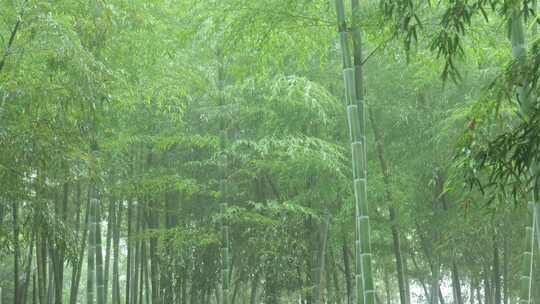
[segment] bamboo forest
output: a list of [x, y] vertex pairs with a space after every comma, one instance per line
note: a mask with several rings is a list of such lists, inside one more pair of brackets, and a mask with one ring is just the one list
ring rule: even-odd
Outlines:
[[540, 0], [0, 0], [0, 304], [540, 304]]

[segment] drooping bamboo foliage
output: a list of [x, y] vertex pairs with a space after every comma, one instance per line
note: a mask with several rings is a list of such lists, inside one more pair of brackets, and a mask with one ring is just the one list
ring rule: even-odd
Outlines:
[[[159, 2], [124, 2], [114, 0], [32, 6], [29, 11], [37, 23], [24, 19], [0, 78], [0, 285], [3, 290], [3, 303], [27, 303], [24, 288], [32, 288], [28, 303], [60, 304], [70, 296], [70, 304], [111, 302], [131, 304], [354, 303], [407, 303], [408, 287], [397, 272], [410, 276], [413, 290], [423, 289], [425, 302], [450, 303], [450, 283], [459, 304], [464, 282], [472, 304], [496, 304], [497, 287], [499, 248], [491, 248], [491, 235], [475, 224], [487, 220], [480, 205], [485, 199], [478, 191], [468, 194], [475, 203], [464, 220], [460, 211], [434, 214], [431, 205], [432, 165], [449, 167], [450, 135], [460, 133], [459, 126], [477, 96], [486, 76], [463, 63], [470, 86], [439, 88], [435, 60], [424, 47], [428, 44], [419, 32], [419, 58], [413, 58], [408, 66], [394, 43], [379, 40], [390, 28], [375, 28], [380, 19], [374, 1], [342, 0], [338, 3], [347, 107], [336, 101], [343, 80], [331, 75], [336, 68], [337, 35], [326, 23], [328, 1], [255, 0], [238, 8], [238, 1], [186, 1], [174, 6]], [[370, 175], [371, 225], [388, 221], [381, 216], [392, 203], [397, 207], [389, 222], [402, 233], [403, 255], [394, 242], [397, 265], [393, 263], [391, 230], [371, 234], [377, 267], [371, 272], [366, 173], [366, 137], [373, 135], [373, 163], [381, 143], [387, 141], [385, 156], [390, 174], [383, 167]], [[504, 293], [509, 302], [519, 299], [517, 256], [521, 259], [523, 236], [504, 229], [505, 246]], [[0, 35], [7, 39], [21, 5], [16, 1], [0, 0], [6, 26], [0, 24]], [[496, 74], [509, 50], [505, 49], [478, 58], [483, 67]], [[364, 105], [362, 67], [374, 68], [365, 104], [380, 104], [374, 117]], [[91, 135], [100, 145], [99, 162], [89, 158], [85, 143]], [[507, 38], [488, 30], [489, 42], [477, 39], [483, 53], [495, 41]], [[459, 205], [463, 193], [459, 187], [448, 187], [449, 201]], [[443, 1], [431, 17], [437, 19], [446, 7], [466, 0]], [[364, 129], [364, 117], [373, 117], [381, 133]], [[386, 291], [381, 298], [371, 299], [374, 279]], [[223, 46], [224, 63], [216, 63], [215, 44]], [[510, 209], [497, 204], [493, 217], [510, 214]], [[443, 128], [437, 123], [438, 117], [456, 111]], [[341, 118], [341, 111], [347, 110], [350, 142]], [[524, 210], [518, 208], [513, 226], [521, 226]], [[116, 182], [101, 179], [112, 172], [119, 175]], [[319, 218], [327, 209], [331, 212], [323, 227]], [[11, 203], [20, 205], [12, 224]], [[363, 65], [362, 50], [374, 50], [363, 59], [375, 64]], [[77, 298], [78, 284], [93, 283], [88, 290], [83, 286]], [[351, 149], [354, 195], [350, 185]], [[428, 245], [425, 255], [420, 248], [423, 237]], [[73, 274], [62, 278], [62, 265]], [[407, 259], [417, 268], [408, 274]], [[15, 179], [9, 166], [23, 174]], [[62, 186], [68, 207], [62, 207]], [[85, 213], [93, 219], [83, 227]], [[463, 45], [464, 53], [471, 54], [470, 45]], [[422, 32], [432, 32], [431, 21]], [[86, 237], [92, 237], [91, 247], [85, 245]]]
[[356, 266], [355, 271], [357, 303], [373, 304], [375, 300], [375, 295], [372, 272], [370, 229], [367, 200], [367, 181], [365, 127], [365, 120], [363, 92], [363, 83], [361, 69], [361, 47], [360, 40], [356, 38], [355, 53], [358, 64], [355, 70], [352, 65], [344, 6], [343, 0], [335, 0], [336, 7], [338, 28], [340, 36], [343, 64], [343, 71], [348, 120], [352, 154], [353, 180], [354, 184], [356, 236], [355, 247], [356, 252], [355, 256]]

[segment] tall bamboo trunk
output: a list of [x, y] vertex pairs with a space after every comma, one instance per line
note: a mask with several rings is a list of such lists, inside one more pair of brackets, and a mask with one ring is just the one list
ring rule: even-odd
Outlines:
[[[527, 45], [526, 36], [522, 6], [522, 2], [515, 1], [511, 10], [511, 15], [509, 20], [510, 24], [510, 37], [512, 48], [513, 59], [519, 64], [526, 64], [527, 56]], [[531, 226], [527, 226], [525, 234], [526, 240], [526, 247], [524, 253], [521, 280], [520, 303], [526, 304], [531, 303], [532, 285], [533, 256], [534, 240], [534, 233], [536, 229], [536, 217], [533, 213]], [[520, 106], [520, 111], [526, 118], [534, 106], [535, 98], [531, 98], [534, 93], [531, 91], [528, 83], [520, 83], [516, 85], [517, 96]], [[533, 212], [538, 209], [540, 202], [537, 202], [538, 196], [538, 188], [539, 179], [537, 171], [539, 164], [533, 162], [530, 173], [532, 175], [533, 189], [531, 194], [533, 207]], [[540, 239], [537, 246], [540, 251]]]
[[352, 163], [356, 212], [355, 216], [356, 234], [355, 276], [356, 286], [355, 292], [357, 303], [373, 304], [375, 300], [372, 272], [370, 230], [367, 196], [366, 163], [365, 117], [364, 110], [362, 64], [362, 46], [357, 17], [359, 9], [357, 0], [352, 0], [353, 16], [352, 26], [354, 53], [354, 68], [352, 62], [348, 42], [348, 32], [345, 15], [345, 10], [343, 0], [336, 0], [337, 21], [341, 44], [345, 90], [350, 138], [352, 154]]

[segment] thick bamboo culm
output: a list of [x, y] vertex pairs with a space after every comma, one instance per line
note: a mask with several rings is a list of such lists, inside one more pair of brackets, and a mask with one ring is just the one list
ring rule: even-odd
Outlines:
[[[362, 96], [358, 96], [356, 87], [358, 83], [362, 83], [363, 79], [355, 79], [355, 71], [352, 64], [346, 21], [345, 20], [345, 10], [343, 0], [335, 0], [336, 7], [337, 21], [342, 53], [343, 67], [343, 74], [345, 85], [345, 92], [347, 108], [347, 114], [352, 155], [353, 180], [355, 205], [355, 217], [356, 233], [355, 248], [356, 252], [355, 257], [355, 278], [356, 286], [355, 291], [357, 303], [364, 304], [374, 304], [375, 300], [374, 286], [373, 282], [372, 271], [370, 231], [367, 196], [365, 129], [364, 104]], [[361, 48], [360, 44], [354, 47]]]

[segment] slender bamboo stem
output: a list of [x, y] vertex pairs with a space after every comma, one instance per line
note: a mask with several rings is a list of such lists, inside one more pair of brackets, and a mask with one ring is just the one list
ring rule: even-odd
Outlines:
[[[356, 287], [356, 303], [374, 304], [375, 300], [375, 295], [372, 272], [370, 229], [367, 196], [366, 143], [365, 138], [365, 119], [361, 65], [353, 68], [349, 46], [347, 25], [345, 19], [345, 12], [343, 0], [336, 0], [337, 21], [341, 44], [345, 90], [352, 155], [352, 161], [355, 201], [356, 219], [356, 253], [355, 257], [356, 265], [355, 271]], [[355, 56], [361, 63], [361, 43], [359, 37], [355, 41]]]

